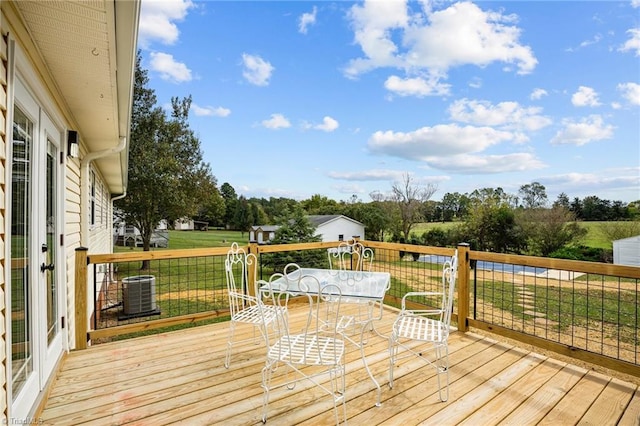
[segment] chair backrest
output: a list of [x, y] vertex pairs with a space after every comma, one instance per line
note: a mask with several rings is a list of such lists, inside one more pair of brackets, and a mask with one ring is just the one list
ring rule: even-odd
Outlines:
[[[322, 285], [316, 277], [304, 275], [300, 275], [293, 287], [296, 291], [285, 289], [281, 287], [277, 290], [273, 290], [270, 285], [274, 279], [282, 278], [283, 274], [274, 274], [268, 283], [262, 280], [261, 284], [268, 287], [269, 291], [263, 291], [266, 305], [273, 305], [286, 308], [291, 297], [296, 297], [296, 307], [306, 306], [305, 324], [301, 328], [297, 324], [293, 330], [288, 323], [285, 309], [279, 310], [278, 319], [275, 323], [276, 335], [285, 337], [284, 344], [280, 346], [280, 350], [286, 353], [296, 353], [292, 356], [294, 364], [317, 365], [337, 364], [342, 354], [337, 352], [334, 345], [328, 351], [316, 337], [322, 336], [339, 340], [340, 336], [338, 328], [340, 316], [340, 289], [334, 285]], [[299, 352], [295, 351], [292, 344], [296, 338], [299, 343], [302, 338], [306, 350]]]
[[247, 254], [244, 249], [235, 242], [233, 242], [225, 260], [225, 268], [227, 289], [229, 298], [229, 305], [232, 315], [248, 306], [258, 302], [257, 297], [250, 295], [248, 286], [249, 274], [250, 268], [254, 269], [252, 275], [255, 278], [257, 270], [257, 260], [255, 255], [251, 253]]
[[328, 256], [330, 269], [339, 270], [346, 270], [369, 271], [371, 270], [374, 254], [373, 249], [364, 246], [361, 242], [354, 240], [346, 242], [342, 242], [335, 248], [328, 249]]
[[452, 258], [444, 262], [443, 266], [442, 279], [443, 293], [445, 297], [443, 297], [443, 307], [444, 313], [442, 321], [449, 326], [453, 308], [453, 303], [456, 279], [457, 279], [458, 261], [458, 251], [456, 250]]

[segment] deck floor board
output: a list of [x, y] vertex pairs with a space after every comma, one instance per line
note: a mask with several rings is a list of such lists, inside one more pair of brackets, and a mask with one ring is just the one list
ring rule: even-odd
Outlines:
[[[450, 363], [450, 393], [448, 402], [439, 402], [435, 371], [415, 356], [399, 359], [394, 370], [394, 388], [389, 388], [388, 341], [373, 334], [369, 335], [366, 350], [369, 367], [382, 387], [382, 407], [376, 407], [376, 389], [364, 369], [359, 349], [347, 343], [347, 414], [349, 423], [356, 425], [478, 424], [559, 425], [571, 424], [640, 425], [640, 392], [637, 385], [607, 376], [474, 333], [453, 332], [449, 341]], [[41, 414], [42, 425], [94, 425], [257, 425], [261, 424], [262, 403], [261, 372], [264, 362], [264, 344], [254, 342], [251, 327], [239, 326], [236, 331], [237, 338], [244, 341], [235, 344], [230, 369], [223, 366], [229, 323], [218, 323], [155, 335], [96, 345], [84, 350], [71, 352], [63, 362]], [[299, 382], [293, 390], [282, 388], [272, 391], [267, 425], [321, 425], [334, 423], [333, 406], [326, 394], [309, 383]], [[375, 327], [383, 334], [389, 333], [395, 313], [386, 310], [383, 318]], [[290, 313], [292, 325], [304, 319], [300, 310], [292, 306]]]

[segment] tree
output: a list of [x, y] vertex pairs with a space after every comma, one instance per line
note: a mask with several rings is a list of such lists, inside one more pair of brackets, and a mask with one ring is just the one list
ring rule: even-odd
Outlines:
[[311, 215], [322, 214], [334, 214], [338, 208], [338, 203], [334, 200], [328, 198], [319, 194], [314, 194], [310, 199], [301, 201], [300, 203], [306, 212]]
[[568, 245], [579, 243], [580, 239], [586, 235], [587, 230], [579, 226], [575, 219], [574, 215], [566, 208], [560, 206], [556, 206], [550, 209], [532, 209], [518, 212], [516, 221], [518, 225], [522, 230], [523, 237], [526, 239], [528, 248], [530, 254], [545, 257], [551, 253]]
[[522, 203], [524, 208], [533, 209], [538, 208], [545, 207], [547, 203], [547, 199], [546, 188], [541, 184], [537, 182], [533, 182], [530, 184], [522, 185], [519, 190], [519, 194], [521, 195], [522, 199]]
[[399, 211], [400, 215], [400, 219], [401, 231], [404, 237], [405, 241], [409, 240], [411, 230], [414, 224], [418, 222], [422, 219], [422, 215], [421, 211], [422, 203], [426, 202], [437, 190], [437, 184], [429, 183], [423, 187], [416, 185], [410, 174], [407, 173], [403, 175], [403, 181], [394, 183], [392, 187], [392, 199]]
[[226, 182], [221, 185], [220, 191], [225, 203], [225, 211], [223, 219], [224, 224], [225, 228], [231, 227], [234, 221], [236, 214], [235, 210], [236, 210], [238, 202], [238, 197], [234, 188], [228, 183]]
[[[147, 71], [141, 67], [141, 55], [138, 51], [136, 63], [130, 141], [127, 196], [115, 203], [126, 223], [133, 225], [139, 230], [145, 252], [150, 249], [151, 236], [160, 221], [164, 219], [171, 223], [178, 218], [195, 216], [201, 206], [200, 201], [206, 196], [205, 192], [215, 180], [210, 171], [209, 165], [203, 162], [199, 141], [190, 129], [188, 123], [188, 115], [191, 102], [191, 98], [180, 99], [172, 97], [172, 112], [170, 117], [166, 116], [162, 109], [156, 106], [156, 97], [154, 91], [147, 87], [148, 83]], [[143, 263], [142, 268], [148, 268], [148, 261]]]
[[244, 196], [240, 196], [237, 202], [237, 206], [235, 212], [233, 223], [234, 228], [241, 231], [241, 236], [244, 236], [244, 233], [249, 231], [251, 227], [254, 222], [254, 220], [250, 204]]
[[261, 205], [253, 199], [249, 200], [251, 210], [251, 214], [253, 218], [253, 225], [261, 225], [268, 224], [268, 218]]
[[196, 220], [204, 221], [214, 226], [220, 226], [224, 225], [223, 220], [225, 212], [225, 203], [219, 191], [214, 185], [210, 185], [210, 186], [201, 202], [202, 203], [197, 215]]
[[[316, 228], [308, 219], [305, 212], [298, 203], [294, 209], [279, 217], [278, 228], [275, 233], [274, 237], [268, 244], [289, 244], [321, 241], [321, 237], [316, 235]], [[279, 252], [265, 255], [264, 260], [265, 264], [272, 266], [274, 271], [282, 271], [288, 263], [299, 263], [309, 267], [326, 267], [327, 259], [326, 254], [326, 250], [306, 250], [299, 252]]]
[[635, 236], [640, 234], [640, 221], [636, 220], [637, 221], [628, 221], [606, 222], [600, 223], [599, 226], [600, 232], [610, 241], [612, 246], [613, 241]]
[[474, 250], [487, 251], [499, 253], [519, 253], [523, 246], [523, 239], [516, 224], [514, 211], [503, 196], [497, 197], [487, 197], [481, 203], [478, 199], [473, 203], [467, 222], [456, 229], [456, 233], [462, 240], [468, 240]]
[[364, 224], [366, 231], [366, 239], [374, 241], [383, 241], [384, 233], [388, 226], [388, 217], [382, 206], [382, 203], [377, 202], [365, 203], [359, 202], [355, 204], [348, 204], [342, 213]]
[[571, 210], [571, 206], [569, 198], [566, 193], [562, 192], [558, 196], [556, 200], [553, 204], [553, 207], [562, 207], [566, 209], [567, 210]]

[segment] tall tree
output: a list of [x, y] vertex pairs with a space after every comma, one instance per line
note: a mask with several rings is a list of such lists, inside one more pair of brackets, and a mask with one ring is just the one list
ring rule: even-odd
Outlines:
[[533, 209], [545, 207], [547, 203], [547, 197], [546, 190], [545, 186], [537, 182], [533, 182], [530, 184], [522, 185], [519, 190], [519, 193], [522, 198], [522, 203], [524, 208]]
[[403, 181], [394, 183], [392, 187], [392, 199], [399, 210], [401, 230], [405, 240], [408, 241], [412, 227], [422, 219], [422, 215], [421, 208], [423, 203], [430, 199], [433, 194], [437, 191], [437, 184], [429, 183], [424, 186], [417, 185], [411, 175], [407, 173], [403, 175]]
[[[154, 91], [148, 87], [147, 71], [141, 67], [141, 53], [137, 52], [130, 140], [127, 196], [115, 202], [124, 222], [135, 226], [140, 232], [144, 250], [149, 251], [152, 233], [162, 219], [171, 221], [186, 216], [191, 217], [198, 212], [203, 189], [209, 187], [207, 183], [215, 182], [208, 165], [203, 162], [200, 143], [188, 126], [188, 114], [191, 102], [190, 97], [181, 100], [172, 98], [172, 117], [167, 117], [162, 109], [156, 106], [156, 97]], [[149, 266], [145, 261], [143, 268]]]
[[249, 231], [254, 222], [254, 218], [252, 212], [251, 206], [247, 199], [243, 196], [240, 196], [238, 200], [233, 222], [234, 228], [241, 231], [241, 236], [244, 236], [244, 233]]
[[562, 192], [558, 196], [556, 200], [553, 204], [553, 207], [561, 207], [567, 210], [570, 210], [570, 202], [569, 198], [566, 193]]
[[220, 191], [225, 203], [225, 212], [223, 220], [225, 228], [232, 227], [236, 214], [235, 210], [237, 209], [238, 201], [238, 197], [236, 192], [234, 188], [229, 183], [225, 182], [220, 188]]

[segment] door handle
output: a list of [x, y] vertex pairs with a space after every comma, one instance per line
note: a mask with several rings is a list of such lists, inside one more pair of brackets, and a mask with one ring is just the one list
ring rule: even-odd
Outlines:
[[53, 271], [55, 267], [56, 266], [52, 263], [48, 265], [47, 265], [43, 263], [40, 268], [41, 270], [41, 272], [45, 272], [46, 270]]

